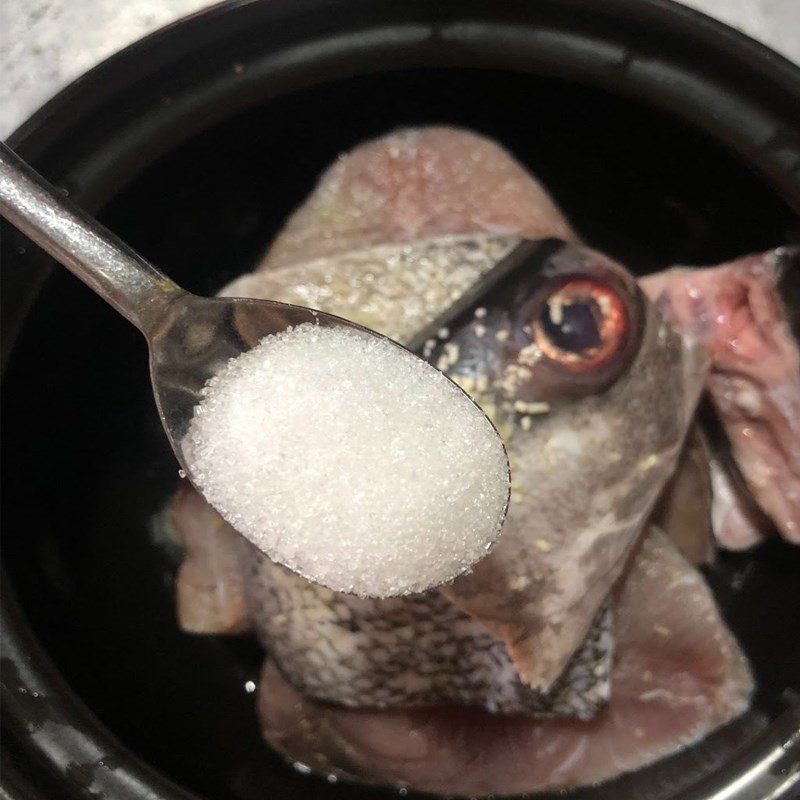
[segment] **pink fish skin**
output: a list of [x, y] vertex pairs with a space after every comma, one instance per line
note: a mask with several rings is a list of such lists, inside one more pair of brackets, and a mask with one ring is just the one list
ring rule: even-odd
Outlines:
[[[755, 500], [787, 540], [800, 545], [800, 349], [790, 330], [788, 313], [778, 292], [778, 265], [783, 253], [779, 250], [735, 260], [714, 268], [698, 269], [677, 268], [641, 279], [640, 284], [674, 326], [699, 339], [710, 352], [711, 366], [706, 386], [730, 443], [732, 454]], [[762, 539], [757, 520], [747, 514], [722, 476], [717, 478], [717, 502], [724, 504], [715, 511], [717, 538], [723, 546], [738, 550]]]
[[349, 252], [381, 244], [414, 241], [447, 234], [476, 233], [521, 235], [531, 238], [553, 237], [571, 241], [578, 239], [568, 222], [540, 183], [501, 146], [486, 137], [461, 129], [446, 127], [431, 127], [415, 129], [404, 129], [359, 145], [331, 166], [303, 205], [291, 216], [270, 247], [258, 270], [268, 270], [317, 258]]

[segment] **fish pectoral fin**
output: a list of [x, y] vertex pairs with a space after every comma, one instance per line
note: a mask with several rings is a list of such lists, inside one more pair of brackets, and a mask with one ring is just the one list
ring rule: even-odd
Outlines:
[[650, 522], [670, 537], [687, 559], [695, 565], [712, 564], [716, 552], [710, 523], [712, 502], [712, 489], [710, 471], [710, 456], [705, 436], [695, 423], [690, 430], [672, 477], [662, 493], [650, 517]]

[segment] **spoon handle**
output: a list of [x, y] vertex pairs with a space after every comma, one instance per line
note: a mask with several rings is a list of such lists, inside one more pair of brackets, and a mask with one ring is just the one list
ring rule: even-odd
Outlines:
[[148, 336], [170, 303], [186, 293], [143, 258], [61, 194], [4, 144], [0, 141], [0, 213], [22, 232], [82, 280]]

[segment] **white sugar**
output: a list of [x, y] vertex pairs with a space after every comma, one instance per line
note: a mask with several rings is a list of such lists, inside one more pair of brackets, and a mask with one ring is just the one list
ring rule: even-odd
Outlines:
[[307, 324], [264, 339], [255, 348], [233, 360], [207, 385], [183, 446], [193, 481], [221, 515], [274, 560], [331, 589], [369, 596], [387, 596], [420, 591], [453, 578], [481, 560], [498, 535], [509, 491], [507, 458], [500, 439], [479, 409], [442, 374], [389, 341], [346, 328], [328, 328]]

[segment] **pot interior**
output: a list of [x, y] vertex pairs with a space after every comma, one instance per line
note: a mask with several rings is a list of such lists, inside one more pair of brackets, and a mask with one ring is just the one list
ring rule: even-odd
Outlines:
[[[159, 535], [158, 516], [177, 482], [177, 468], [164, 439], [150, 393], [145, 345], [135, 330], [67, 272], [57, 268], [45, 282], [26, 319], [10, 359], [4, 381], [3, 557], [13, 588], [37, 637], [76, 693], [125, 746], [180, 785], [215, 800], [297, 797], [372, 798], [397, 796], [391, 791], [330, 784], [295, 772], [261, 743], [247, 681], [256, 681], [261, 654], [252, 640], [188, 636], [177, 628], [173, 598], [177, 550]], [[252, 266], [289, 213], [301, 202], [336, 155], [361, 141], [400, 126], [449, 123], [488, 134], [510, 149], [551, 191], [586, 241], [641, 273], [676, 263], [706, 264], [799, 239], [797, 218], [763, 181], [704, 133], [650, 106], [596, 88], [528, 74], [479, 69], [418, 69], [373, 74], [326, 82], [240, 110], [168, 150], [156, 163], [138, 169], [101, 210], [101, 221], [189, 290], [207, 295]], [[750, 554], [724, 554], [708, 574], [726, 616], [754, 666], [759, 685], [753, 712], [731, 730], [641, 773], [573, 796], [582, 798], [665, 797], [709, 769], [781, 711], [799, 674], [800, 551], [775, 542]]]

